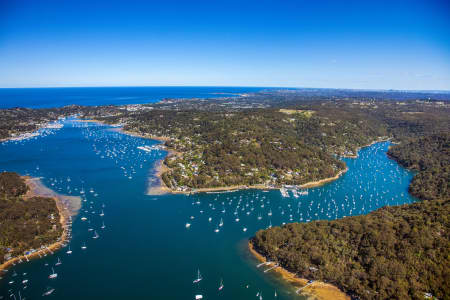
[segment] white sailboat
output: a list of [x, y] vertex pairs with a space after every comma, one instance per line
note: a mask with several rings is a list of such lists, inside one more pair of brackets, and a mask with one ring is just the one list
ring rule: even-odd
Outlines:
[[197, 277], [193, 282], [194, 284], [199, 282], [203, 279], [199, 270], [198, 271]]
[[58, 260], [55, 264], [55, 266], [61, 265], [62, 263], [59, 257], [58, 256]]
[[54, 288], [48, 288], [47, 291], [44, 292], [42, 296], [47, 296], [53, 293], [55, 290]]
[[57, 278], [57, 273], [55, 273], [53, 267], [52, 268], [52, 272], [49, 276], [50, 280], [51, 279]]
[[94, 236], [91, 238], [96, 239], [99, 237], [99, 236], [97, 232], [95, 231], [93, 232], [95, 233]]

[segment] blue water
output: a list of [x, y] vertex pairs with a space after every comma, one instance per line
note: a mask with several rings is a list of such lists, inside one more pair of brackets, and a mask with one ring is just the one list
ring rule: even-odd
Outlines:
[[84, 87], [82, 88], [4, 88], [0, 89], [0, 108], [24, 107], [33, 108], [42, 108], [59, 107], [73, 104], [90, 106], [95, 105], [116, 105], [133, 104], [152, 103], [157, 102], [165, 98], [194, 98], [225, 97], [234, 96], [240, 93], [256, 92], [265, 88], [255, 87]]
[[[125, 135], [114, 131], [108, 126], [66, 120], [64, 128], [51, 131], [42, 136], [19, 142], [0, 143], [0, 171], [5, 170], [42, 177], [44, 184], [63, 194], [79, 195], [82, 187], [86, 190], [86, 200], [73, 225], [73, 237], [70, 243], [73, 255], [66, 255], [66, 248], [51, 256], [18, 265], [4, 275], [0, 283], [0, 294], [7, 299], [18, 299], [18, 293], [29, 299], [39, 298], [48, 286], [56, 289], [49, 298], [64, 299], [193, 299], [195, 294], [203, 294], [204, 299], [252, 299], [260, 291], [265, 299], [274, 299], [275, 289], [279, 299], [295, 299], [294, 289], [284, 283], [275, 275], [256, 268], [257, 263], [247, 251], [246, 242], [257, 230], [289, 222], [305, 222], [321, 219], [334, 219], [346, 216], [364, 214], [383, 206], [415, 202], [407, 191], [412, 174], [387, 158], [386, 153], [389, 143], [379, 143], [361, 150], [358, 159], [344, 159], [350, 170], [339, 179], [322, 187], [309, 189], [309, 195], [283, 198], [277, 190], [267, 191], [249, 190], [218, 194], [178, 195], [149, 196], [145, 194], [149, 177], [153, 179], [154, 165], [166, 155], [165, 151], [146, 152], [138, 150], [136, 146], [156, 144], [158, 142]], [[199, 268], [204, 278], [199, 284], [192, 284]], [[58, 274], [58, 279], [48, 279], [52, 265]], [[94, 227], [101, 237], [93, 240], [89, 227]], [[222, 277], [225, 287], [221, 292], [217, 290]], [[62, 265], [54, 266], [58, 256], [62, 261]], [[105, 217], [98, 216], [103, 204]], [[30, 281], [26, 286], [20, 282], [25, 278]], [[81, 221], [81, 216], [86, 216], [90, 223]], [[84, 242], [87, 247], [86, 251], [80, 248]], [[188, 222], [192, 224], [188, 230], [184, 225]], [[217, 226], [222, 217], [223, 227]], [[100, 228], [103, 221], [106, 226], [105, 230]], [[217, 228], [221, 229], [219, 233], [213, 231]]]

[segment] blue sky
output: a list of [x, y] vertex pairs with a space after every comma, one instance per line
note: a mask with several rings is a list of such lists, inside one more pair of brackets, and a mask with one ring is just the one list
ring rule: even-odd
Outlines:
[[319, 87], [373, 89], [433, 89], [450, 90], [450, 1], [385, 1], [381, 0], [339, 1], [263, 1], [170, 1], [94, 1], [0, 0], [0, 87], [196, 85]]

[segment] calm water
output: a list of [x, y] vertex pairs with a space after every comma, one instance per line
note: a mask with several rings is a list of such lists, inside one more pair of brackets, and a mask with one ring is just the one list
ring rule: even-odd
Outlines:
[[116, 105], [149, 103], [157, 102], [164, 98], [194, 98], [223, 97], [232, 96], [241, 93], [256, 92], [265, 88], [245, 87], [96, 87], [88, 88], [85, 87], [81, 88], [6, 88], [0, 89], [0, 108], [22, 107], [39, 108], [59, 107], [72, 104], [81, 105], [107, 105], [111, 104]]
[[[0, 143], [0, 169], [42, 177], [45, 184], [61, 193], [79, 195], [82, 187], [86, 192], [86, 202], [73, 224], [73, 238], [70, 243], [73, 254], [68, 256], [65, 248], [52, 256], [22, 264], [9, 271], [0, 282], [0, 294], [7, 299], [18, 299], [18, 293], [29, 299], [40, 298], [48, 286], [56, 289], [49, 297], [57, 299], [194, 299], [195, 294], [203, 294], [204, 299], [253, 299], [261, 291], [264, 299], [273, 299], [275, 289], [279, 299], [294, 299], [294, 289], [287, 287], [275, 276], [256, 268], [256, 263], [246, 250], [247, 240], [259, 229], [292, 221], [305, 222], [320, 219], [333, 219], [351, 215], [364, 214], [382, 206], [414, 202], [406, 190], [413, 175], [386, 157], [387, 143], [380, 143], [361, 150], [359, 159], [345, 159], [350, 170], [338, 180], [322, 187], [310, 189], [308, 195], [285, 198], [276, 190], [267, 192], [251, 190], [217, 194], [145, 196], [148, 177], [152, 175], [155, 163], [166, 155], [165, 151], [144, 152], [135, 147], [143, 145], [152, 145], [157, 142], [120, 134], [109, 127], [66, 120], [64, 128], [48, 132], [43, 136], [19, 142]], [[59, 278], [51, 280], [48, 276], [58, 257], [62, 259], [62, 265], [54, 267]], [[193, 284], [198, 268], [204, 279], [197, 285]], [[93, 233], [88, 227], [94, 228], [101, 236], [92, 240]], [[218, 287], [222, 277], [225, 288], [219, 292]], [[21, 282], [25, 278], [29, 280], [26, 290]], [[90, 223], [81, 221], [81, 216], [86, 216]], [[99, 216], [103, 203], [105, 216]], [[188, 222], [192, 224], [188, 230], [184, 225]], [[85, 251], [80, 248], [84, 242], [87, 247]], [[217, 225], [223, 219], [223, 227]], [[106, 229], [100, 228], [103, 221]]]

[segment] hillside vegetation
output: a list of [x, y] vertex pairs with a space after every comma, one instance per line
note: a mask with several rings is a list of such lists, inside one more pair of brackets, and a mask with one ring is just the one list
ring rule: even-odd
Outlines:
[[398, 116], [390, 118], [388, 113], [383, 116], [390, 132], [401, 143], [390, 148], [388, 154], [402, 165], [417, 172], [408, 188], [412, 194], [422, 200], [413, 204], [382, 208], [363, 216], [355, 216], [333, 221], [317, 221], [309, 223], [294, 223], [257, 232], [251, 241], [257, 251], [271, 260], [279, 262], [281, 266], [305, 278], [330, 282], [349, 294], [362, 299], [423, 299], [430, 294], [440, 299], [450, 299], [450, 199], [449, 190], [450, 142], [448, 130], [449, 117], [437, 112], [435, 118], [422, 119], [415, 114], [412, 118], [408, 113], [404, 122], [398, 122]]
[[60, 237], [62, 233], [62, 228], [59, 219], [59, 213], [54, 199], [43, 197], [33, 197], [25, 199], [24, 196], [28, 189], [23, 178], [21, 178], [18, 174], [10, 172], [0, 173], [0, 264], [12, 257], [23, 255], [25, 251], [39, 248], [43, 245], [47, 245], [57, 241]]

